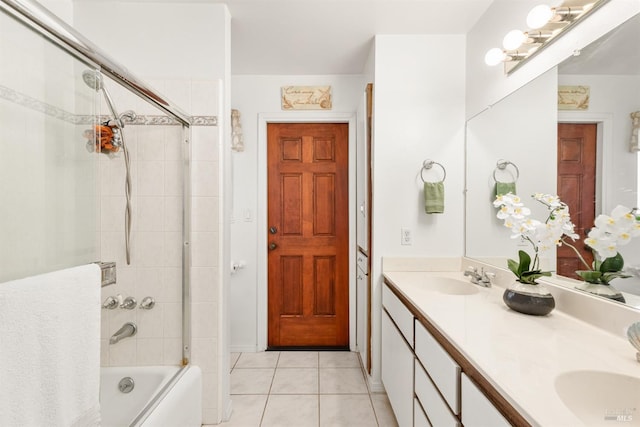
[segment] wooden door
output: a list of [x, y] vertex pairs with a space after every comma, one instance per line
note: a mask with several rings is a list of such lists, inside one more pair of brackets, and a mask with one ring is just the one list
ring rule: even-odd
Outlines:
[[[574, 245], [589, 264], [593, 261], [592, 252], [585, 247], [584, 240], [589, 230], [594, 225], [595, 213], [596, 151], [597, 125], [593, 123], [585, 124], [578, 124], [558, 123], [558, 170], [557, 191], [559, 196], [569, 207], [572, 221], [576, 227], [576, 233], [580, 236], [580, 240]], [[581, 279], [575, 274], [575, 270], [582, 270], [586, 269], [573, 250], [566, 246], [560, 246], [557, 252], [557, 274], [570, 278]]]
[[348, 196], [348, 124], [269, 123], [267, 127], [268, 197], [268, 346], [272, 348], [287, 347], [349, 347], [349, 320], [348, 241], [349, 237]]

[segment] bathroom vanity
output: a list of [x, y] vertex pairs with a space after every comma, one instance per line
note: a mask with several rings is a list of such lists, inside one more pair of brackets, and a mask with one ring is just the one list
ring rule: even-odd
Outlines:
[[[594, 326], [573, 315], [571, 306], [576, 298], [588, 298], [584, 306], [594, 303], [589, 295], [566, 295], [567, 290], [560, 290], [557, 298], [558, 308], [546, 317], [530, 316], [511, 311], [502, 301], [503, 287], [495, 285], [488, 288], [469, 283], [460, 271], [420, 271], [414, 266], [408, 271], [391, 271], [385, 267], [382, 301], [382, 380], [400, 426], [456, 426], [601, 425], [611, 421], [626, 419], [625, 426], [640, 425], [640, 366], [636, 360], [634, 348], [626, 341], [623, 330], [613, 333]], [[619, 308], [606, 301], [601, 302], [623, 323], [639, 319], [637, 313], [628, 318], [614, 313]], [[508, 272], [498, 272], [498, 281], [510, 280]]]

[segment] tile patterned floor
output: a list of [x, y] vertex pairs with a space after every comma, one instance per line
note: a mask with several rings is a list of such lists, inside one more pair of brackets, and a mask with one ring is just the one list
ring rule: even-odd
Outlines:
[[231, 359], [231, 390], [233, 405], [232, 417], [222, 427], [269, 427], [273, 426], [288, 427], [356, 427], [396, 427], [397, 423], [385, 394], [369, 392], [357, 354], [352, 352], [294, 352], [233, 353]]

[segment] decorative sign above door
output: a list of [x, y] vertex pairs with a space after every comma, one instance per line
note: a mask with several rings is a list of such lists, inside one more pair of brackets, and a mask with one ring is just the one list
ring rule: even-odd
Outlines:
[[283, 86], [281, 89], [281, 108], [284, 110], [332, 110], [332, 101], [331, 86]]

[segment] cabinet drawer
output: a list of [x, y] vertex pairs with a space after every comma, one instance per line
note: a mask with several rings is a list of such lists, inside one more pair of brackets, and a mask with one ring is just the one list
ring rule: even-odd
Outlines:
[[414, 427], [432, 427], [428, 420], [418, 400], [414, 398]]
[[499, 427], [506, 427], [511, 425], [486, 397], [482, 391], [477, 388], [465, 374], [462, 374], [461, 382], [462, 404], [462, 421], [465, 427], [482, 427], [486, 426]]
[[415, 353], [449, 406], [454, 414], [460, 414], [460, 395], [459, 388], [461, 368], [424, 327], [420, 322], [416, 320], [415, 325]]
[[388, 287], [387, 285], [384, 285], [383, 290], [382, 301], [383, 305], [386, 309], [402, 334], [412, 348], [413, 348], [413, 327], [414, 319], [412, 314], [400, 300], [395, 295]]
[[453, 427], [460, 427], [458, 419], [454, 416], [434, 385], [431, 381], [418, 361], [416, 359], [415, 364], [415, 393], [430, 421], [434, 426]]

